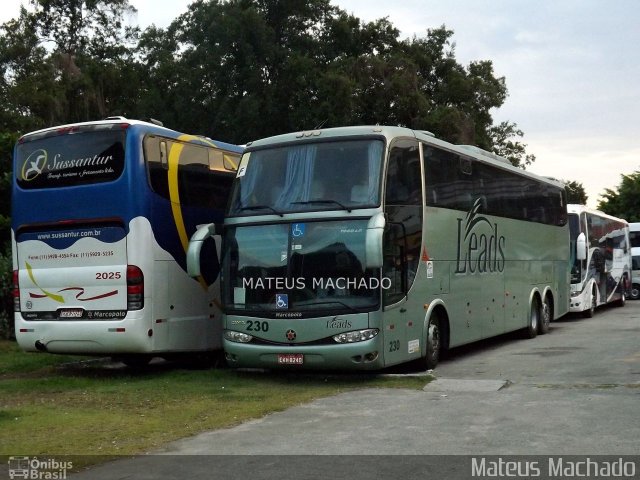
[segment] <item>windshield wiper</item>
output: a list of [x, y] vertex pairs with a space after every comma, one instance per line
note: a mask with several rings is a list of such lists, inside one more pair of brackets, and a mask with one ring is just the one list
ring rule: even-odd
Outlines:
[[272, 207], [268, 205], [254, 205], [250, 206], [247, 206], [239, 208], [240, 211], [251, 210], [258, 210], [267, 209], [280, 216], [283, 217], [283, 214]]
[[352, 209], [339, 202], [335, 200], [330, 200], [316, 199], [314, 200], [292, 202], [292, 204], [332, 204], [337, 205], [343, 209], [350, 213]]

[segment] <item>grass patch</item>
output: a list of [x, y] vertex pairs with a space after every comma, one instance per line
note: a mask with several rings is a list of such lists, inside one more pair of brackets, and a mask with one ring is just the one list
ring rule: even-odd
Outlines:
[[74, 356], [34, 353], [28, 353], [21, 350], [16, 342], [5, 340], [0, 340], [0, 379], [13, 374], [20, 375], [40, 370], [69, 362], [78, 362], [79, 356]]
[[[358, 389], [384, 387], [422, 389], [430, 377], [383, 377], [371, 374], [332, 375], [303, 373], [253, 373], [228, 370], [191, 370], [168, 364], [159, 364], [138, 372], [104, 363], [74, 361], [44, 354], [28, 361], [18, 358], [30, 355], [0, 342], [0, 362], [4, 372], [0, 379], [0, 455], [88, 455], [92, 456], [131, 455], [155, 449], [171, 441], [205, 431], [228, 427], [322, 397]], [[20, 372], [21, 365], [26, 365], [25, 373]], [[100, 457], [87, 457], [89, 462]]]

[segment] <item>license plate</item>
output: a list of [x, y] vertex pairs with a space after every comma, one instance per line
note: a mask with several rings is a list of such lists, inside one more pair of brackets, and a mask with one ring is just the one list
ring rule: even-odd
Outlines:
[[304, 362], [304, 354], [278, 354], [278, 364], [283, 365], [302, 365]]
[[72, 319], [78, 319], [83, 317], [84, 315], [84, 310], [82, 309], [61, 309], [58, 313], [59, 318]]

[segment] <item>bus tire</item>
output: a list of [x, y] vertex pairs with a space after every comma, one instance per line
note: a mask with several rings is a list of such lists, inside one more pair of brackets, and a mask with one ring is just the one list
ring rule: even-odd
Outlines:
[[548, 333], [550, 329], [550, 324], [553, 318], [553, 307], [549, 295], [546, 295], [544, 299], [541, 310], [541, 317], [540, 319], [538, 333], [542, 335]]
[[638, 284], [632, 284], [632, 286], [630, 292], [630, 299], [634, 300], [638, 300], [640, 297], [640, 285]]
[[442, 324], [438, 313], [434, 311], [430, 316], [426, 331], [425, 340], [426, 352], [425, 357], [420, 358], [420, 368], [424, 370], [430, 370], [435, 368], [439, 361], [443, 343], [443, 337]]
[[621, 293], [621, 298], [616, 302], [616, 306], [619, 307], [624, 307], [626, 303], [626, 292], [624, 289]]
[[112, 360], [119, 361], [124, 364], [131, 369], [141, 369], [147, 367], [151, 360], [153, 356], [141, 354], [133, 354], [119, 357], [116, 357]]
[[540, 303], [536, 295], [532, 300], [529, 313], [528, 324], [524, 331], [525, 338], [531, 339], [537, 336], [541, 316], [541, 312]]
[[583, 311], [583, 317], [588, 318], [593, 318], [595, 313], [596, 307], [597, 297], [595, 287], [592, 290], [590, 300], [590, 306], [587, 310]]

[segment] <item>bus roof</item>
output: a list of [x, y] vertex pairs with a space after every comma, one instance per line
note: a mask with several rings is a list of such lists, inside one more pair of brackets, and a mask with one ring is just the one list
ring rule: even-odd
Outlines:
[[143, 121], [142, 120], [128, 119], [124, 117], [111, 117], [106, 119], [93, 121], [79, 122], [53, 126], [27, 133], [22, 136], [21, 139], [32, 136], [54, 131], [76, 127], [95, 125], [102, 125], [121, 124], [125, 123], [131, 125], [146, 125], [164, 129], [168, 131], [176, 132], [172, 130], [154, 123]]
[[260, 149], [271, 146], [273, 147], [293, 143], [313, 141], [321, 141], [328, 138], [367, 136], [379, 136], [384, 137], [388, 140], [399, 137], [407, 137], [414, 138], [426, 144], [444, 149], [468, 158], [473, 158], [481, 162], [493, 165], [497, 167], [559, 187], [564, 189], [564, 184], [554, 179], [537, 175], [514, 166], [505, 158], [471, 145], [456, 145], [436, 138], [432, 133], [420, 130], [415, 130], [404, 127], [371, 125], [367, 126], [352, 126], [302, 131], [284, 134], [261, 139], [246, 144], [248, 151]]
[[634, 231], [640, 231], [640, 223], [636, 222], [632, 222], [634, 223], [629, 223], [629, 225], [630, 231], [636, 232]]
[[[157, 132], [163, 132], [173, 137], [185, 134], [164, 126], [159, 122], [156, 123], [152, 122], [134, 119], [130, 119], [123, 117], [110, 117], [102, 120], [74, 123], [54, 126], [30, 132], [23, 135], [19, 138], [18, 142], [28, 141], [33, 136], [37, 136], [70, 128], [77, 127], [101, 125], [125, 124], [130, 125], [140, 125], [152, 128]], [[240, 152], [244, 147], [217, 140], [213, 140], [203, 135], [193, 135], [211, 141], [217, 142], [219, 148]]]
[[584, 212], [601, 217], [625, 223], [625, 224], [629, 223], [624, 219], [609, 215], [599, 210], [593, 209], [588, 207], [584, 205], [576, 204], [567, 204], [567, 213], [572, 214], [579, 214]]

